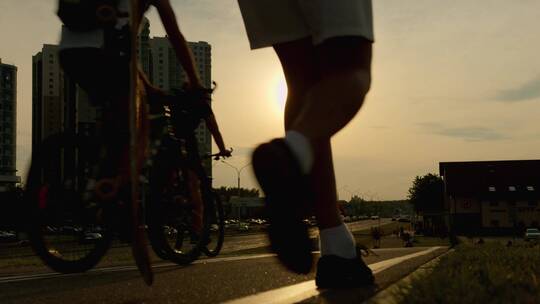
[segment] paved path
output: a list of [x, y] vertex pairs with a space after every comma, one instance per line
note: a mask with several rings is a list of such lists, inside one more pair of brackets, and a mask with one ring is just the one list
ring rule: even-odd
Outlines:
[[[167, 263], [156, 264], [154, 269], [156, 276], [154, 286], [146, 287], [133, 266], [101, 268], [82, 274], [65, 275], [53, 273], [34, 274], [0, 277], [0, 303], [121, 303], [125, 304], [144, 303], [220, 303], [230, 301], [234, 303], [266, 303], [268, 299], [275, 299], [274, 303], [291, 303], [301, 301], [309, 303], [343, 303], [354, 302], [370, 297], [376, 290], [319, 291], [314, 288], [313, 273], [306, 275], [295, 275], [283, 269], [272, 254], [258, 254], [201, 260], [187, 267], [181, 267]], [[447, 249], [439, 247], [431, 248], [401, 248], [376, 250], [378, 257], [372, 256], [365, 259], [376, 274], [378, 288], [383, 288]]]
[[[233, 252], [251, 249], [265, 246], [269, 246], [269, 242], [266, 234], [262, 233], [253, 234], [230, 236], [226, 236], [226, 238], [222, 251], [225, 254]], [[364, 220], [355, 222], [347, 223], [352, 232], [368, 229], [379, 224], [379, 220]], [[311, 237], [316, 238], [318, 237], [318, 229], [315, 228], [311, 230]], [[380, 222], [381, 226], [390, 223], [391, 223], [391, 219], [383, 218]]]

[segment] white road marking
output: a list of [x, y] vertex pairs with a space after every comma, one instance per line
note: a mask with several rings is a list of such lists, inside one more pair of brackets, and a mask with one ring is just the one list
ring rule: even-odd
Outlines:
[[[296, 303], [318, 295], [319, 293], [315, 284], [315, 279], [297, 284], [259, 293], [249, 296], [225, 302], [225, 304], [240, 304], [263, 303], [269, 304], [292, 303]], [[401, 263], [407, 260], [428, 254], [443, 247], [432, 247], [426, 250], [403, 256], [367, 265], [372, 269], [374, 275], [391, 267]]]
[[[3, 277], [0, 277], [0, 284], [44, 279], [61, 278], [79, 276], [85, 275], [89, 273], [94, 274], [101, 274], [117, 272], [132, 271], [136, 271], [138, 267], [129, 265], [130, 266], [123, 266], [107, 267], [92, 269], [84, 273], [63, 274], [54, 272], [53, 273], [31, 274], [19, 275]], [[276, 254], [268, 253], [270, 254], [255, 254], [238, 256], [228, 257], [222, 257], [207, 259], [203, 259], [195, 261], [191, 264], [202, 264], [222, 262], [238, 261], [263, 258], [272, 257], [276, 256]], [[155, 269], [171, 267], [187, 267], [190, 265], [180, 266], [174, 263], [166, 262], [168, 263], [161, 263], [151, 266]], [[376, 251], [396, 250], [389, 248], [387, 249], [376, 249]], [[373, 264], [374, 265], [384, 263], [385, 261]], [[315, 251], [312, 253], [319, 253], [319, 251]], [[382, 267], [381, 265], [376, 267]], [[411, 255], [407, 255], [406, 257]]]

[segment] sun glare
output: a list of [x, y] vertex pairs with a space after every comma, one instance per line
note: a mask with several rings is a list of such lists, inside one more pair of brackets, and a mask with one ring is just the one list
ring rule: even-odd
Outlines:
[[280, 111], [283, 111], [284, 109], [287, 96], [287, 86], [285, 80], [282, 75], [279, 75], [273, 83], [272, 88], [272, 98], [276, 103]]

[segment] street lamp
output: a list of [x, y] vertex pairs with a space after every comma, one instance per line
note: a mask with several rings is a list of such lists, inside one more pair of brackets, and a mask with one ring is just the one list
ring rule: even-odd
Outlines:
[[237, 180], [238, 196], [240, 196], [240, 177], [242, 170], [251, 165], [251, 162], [247, 164], [240, 168], [236, 168], [238, 167], [232, 165], [224, 160], [221, 160], [221, 162], [225, 164], [234, 169], [237, 173]]

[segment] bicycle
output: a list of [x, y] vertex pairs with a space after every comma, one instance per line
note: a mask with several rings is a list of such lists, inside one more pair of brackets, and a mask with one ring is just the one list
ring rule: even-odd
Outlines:
[[[129, 189], [98, 182], [99, 164], [103, 146], [98, 137], [80, 134], [57, 134], [48, 138], [33, 151], [31, 167], [28, 176], [25, 197], [29, 221], [27, 228], [31, 246], [44, 263], [57, 272], [66, 273], [84, 272], [94, 267], [106, 253], [113, 243], [114, 236], [118, 234], [124, 241], [130, 237], [125, 224], [129, 219]], [[173, 119], [178, 120], [178, 112], [172, 115], [165, 112], [151, 120], [152, 130], [159, 130], [150, 135], [153, 154], [149, 159], [151, 164], [145, 170], [151, 182], [147, 196], [144, 190], [141, 199], [144, 206], [150, 244], [158, 257], [184, 265], [190, 263], [204, 253], [209, 256], [216, 256], [222, 247], [224, 232], [223, 208], [219, 196], [211, 189], [211, 181], [200, 164], [192, 163], [196, 159], [188, 156], [194, 152], [187, 148], [184, 141], [174, 136]], [[192, 225], [189, 220], [190, 209], [186, 173], [189, 167], [196, 168], [205, 207], [202, 233], [196, 240], [191, 232]], [[96, 183], [109, 190], [106, 200], [100, 199], [95, 194]], [[176, 195], [178, 200], [185, 200], [184, 205], [176, 206], [171, 199]], [[118, 195], [110, 195], [110, 191], [116, 191]], [[156, 189], [169, 190], [164, 192]]]
[[[212, 189], [211, 181], [202, 165], [195, 145], [190, 144], [185, 134], [194, 130], [182, 130], [187, 128], [182, 122], [182, 117], [189, 114], [180, 102], [169, 102], [176, 99], [198, 98], [185, 92], [177, 91], [177, 95], [172, 98], [167, 98], [158, 106], [157, 115], [152, 115], [151, 128], [154, 140], [152, 146], [153, 155], [149, 173], [150, 189], [149, 193], [150, 219], [148, 225], [151, 245], [156, 253], [162, 258], [167, 259], [179, 264], [187, 264], [198, 258], [201, 252], [210, 257], [217, 256], [222, 248], [224, 237], [224, 219], [222, 202], [217, 194]], [[195, 175], [199, 183], [196, 187], [200, 193], [203, 205], [203, 227], [200, 233], [194, 232], [193, 214], [195, 205], [190, 188], [190, 171]], [[204, 159], [212, 157], [218, 161], [220, 154], [204, 155]], [[195, 247], [188, 245], [196, 243]]]

